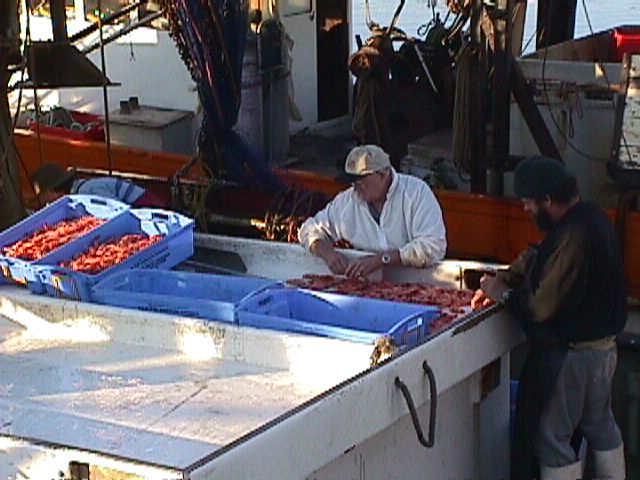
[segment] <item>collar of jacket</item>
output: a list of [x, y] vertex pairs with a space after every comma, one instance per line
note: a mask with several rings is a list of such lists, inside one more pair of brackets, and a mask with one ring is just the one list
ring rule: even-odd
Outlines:
[[386, 199], [388, 200], [393, 194], [397, 187], [398, 183], [398, 175], [394, 168], [390, 166], [390, 171], [392, 176], [392, 180], [389, 188], [387, 194]]

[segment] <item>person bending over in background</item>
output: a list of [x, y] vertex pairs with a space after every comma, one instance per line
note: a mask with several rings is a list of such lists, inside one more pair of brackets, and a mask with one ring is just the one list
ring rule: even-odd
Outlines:
[[627, 316], [627, 293], [619, 239], [607, 215], [596, 205], [581, 200], [575, 179], [560, 162], [545, 157], [532, 157], [520, 163], [515, 170], [514, 187], [524, 206], [545, 236], [541, 243], [523, 254], [504, 272], [484, 277], [472, 305], [481, 304], [488, 297], [503, 304], [522, 325], [531, 347], [520, 376], [511, 464], [513, 479], [539, 478], [533, 472], [539, 466], [541, 480], [582, 479], [581, 464], [571, 443], [572, 436], [584, 438], [593, 453], [595, 467], [594, 478], [623, 480], [625, 476], [623, 441], [611, 409], [611, 392], [617, 357], [615, 336], [623, 330]]
[[[440, 206], [429, 186], [417, 177], [397, 173], [391, 165], [389, 155], [379, 147], [372, 144], [354, 147], [346, 158], [343, 178], [353, 185], [339, 194], [322, 210], [304, 222], [299, 233], [300, 243], [312, 253], [322, 258], [333, 273], [354, 277], [366, 276], [385, 265], [404, 265], [420, 268], [429, 266], [443, 258], [447, 248], [446, 233]], [[350, 261], [341, 253], [335, 250], [334, 243], [341, 240], [347, 241], [356, 249], [376, 253]]]
[[67, 194], [78, 194], [95, 195], [117, 200], [135, 207], [165, 207], [164, 203], [151, 192], [129, 181], [116, 177], [101, 177], [86, 179], [74, 179], [75, 169], [66, 170], [58, 164], [53, 163], [43, 165], [32, 175], [31, 179], [36, 195], [43, 204], [48, 204]]

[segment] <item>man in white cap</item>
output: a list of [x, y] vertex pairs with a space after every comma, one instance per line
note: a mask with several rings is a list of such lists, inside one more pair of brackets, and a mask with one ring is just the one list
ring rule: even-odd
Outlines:
[[[380, 147], [373, 145], [356, 146], [347, 156], [343, 178], [351, 183], [352, 187], [338, 194], [324, 209], [305, 221], [300, 230], [299, 237], [301, 244], [314, 254], [322, 258], [333, 273], [354, 277], [366, 276], [385, 265], [404, 265], [420, 268], [429, 266], [443, 258], [447, 247], [445, 227], [440, 206], [429, 186], [417, 177], [397, 173], [391, 165], [389, 155]], [[350, 261], [334, 248], [334, 242], [348, 241], [355, 249], [367, 251], [373, 254]]]

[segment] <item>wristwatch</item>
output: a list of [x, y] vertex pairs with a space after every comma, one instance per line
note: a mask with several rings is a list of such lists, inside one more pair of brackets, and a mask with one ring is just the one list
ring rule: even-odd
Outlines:
[[509, 289], [511, 288], [504, 290], [501, 295], [500, 302], [500, 303], [505, 304], [509, 301], [510, 298], [512, 293], [513, 293], [513, 289]]
[[387, 253], [383, 253], [381, 257], [381, 262], [386, 265], [391, 263], [391, 256]]

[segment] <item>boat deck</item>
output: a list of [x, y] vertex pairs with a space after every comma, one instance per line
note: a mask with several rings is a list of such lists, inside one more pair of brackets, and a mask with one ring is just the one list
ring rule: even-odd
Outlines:
[[163, 315], [37, 297], [19, 289], [3, 286], [0, 313], [0, 368], [3, 380], [0, 395], [0, 434], [45, 445], [71, 447], [170, 469], [184, 470], [199, 460], [291, 410], [367, 367], [371, 345], [351, 345], [351, 362], [342, 354], [343, 368], [323, 376], [314, 371], [313, 353], [349, 343], [329, 339], [305, 337], [170, 317]]
[[[421, 458], [420, 470], [428, 460], [415, 436], [405, 400], [394, 384], [400, 377], [409, 389], [420, 416], [427, 418], [431, 393], [424, 370], [425, 362], [435, 372], [440, 415], [437, 447], [430, 452], [436, 475], [458, 471], [461, 478], [474, 478], [473, 436], [459, 437], [444, 432], [469, 430], [475, 421], [472, 407], [482, 367], [499, 360], [501, 381], [486, 404], [489, 411], [505, 412], [508, 404], [508, 352], [522, 340], [520, 332], [499, 308], [466, 316], [447, 329], [433, 334], [427, 342], [404, 352], [377, 368], [368, 368], [374, 345], [314, 336], [294, 334], [38, 296], [18, 287], [0, 287], [0, 370], [4, 373], [0, 388], [0, 448], [6, 453], [0, 461], [0, 473], [9, 478], [53, 478], [76, 462], [152, 480], [230, 478], [353, 478], [351, 456], [368, 456], [367, 464], [383, 478], [406, 465], [406, 458]], [[199, 235], [195, 242], [221, 257], [236, 255], [251, 274], [277, 279], [296, 278], [307, 272], [322, 273], [327, 267], [296, 245]], [[454, 287], [464, 281], [463, 269], [475, 267], [468, 262], [445, 262], [433, 270], [391, 269], [382, 276], [389, 281], [421, 281]], [[464, 463], [454, 458], [441, 462], [454, 447], [467, 452]], [[506, 427], [499, 431], [490, 428], [483, 431], [506, 442]], [[381, 455], [391, 438], [399, 454]], [[493, 462], [500, 466], [506, 461], [498, 455]], [[503, 415], [497, 424], [505, 425]]]

